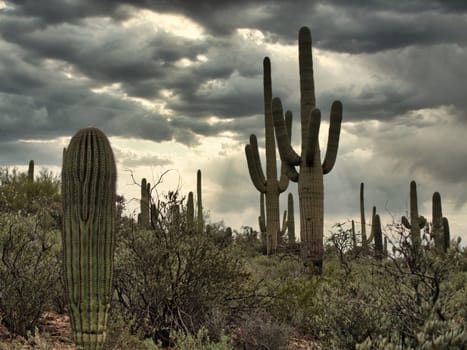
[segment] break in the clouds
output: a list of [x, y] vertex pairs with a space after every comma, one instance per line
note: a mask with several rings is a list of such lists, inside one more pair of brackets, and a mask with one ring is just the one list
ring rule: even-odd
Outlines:
[[419, 0], [397, 2], [386, 0], [276, 1], [165, 1], [119, 0], [114, 1], [4, 0], [0, 2], [0, 158], [2, 165], [22, 165], [30, 159], [51, 167], [59, 165], [63, 146], [77, 129], [89, 125], [100, 127], [111, 137], [119, 163], [119, 170], [132, 169], [147, 177], [168, 168], [176, 170], [189, 191], [197, 168], [201, 168], [206, 178], [206, 204], [213, 214], [239, 224], [256, 225], [258, 195], [249, 180], [243, 150], [250, 134], [257, 134], [260, 147], [264, 146], [262, 80], [262, 58], [271, 57], [273, 92], [294, 115], [293, 144], [299, 146], [299, 89], [296, 34], [302, 25], [310, 26], [313, 38], [314, 66], [317, 102], [323, 113], [322, 146], [326, 145], [326, 122], [332, 100], [340, 99], [344, 106], [344, 121], [336, 169], [326, 176], [328, 221], [354, 216], [358, 207], [358, 190], [361, 180], [368, 184], [368, 201], [397, 212], [405, 210], [409, 181], [415, 179], [426, 192], [421, 197], [427, 211], [431, 192], [440, 191], [449, 211], [459, 217], [467, 202], [465, 153], [467, 126], [466, 80], [467, 38], [467, 6], [465, 1]]

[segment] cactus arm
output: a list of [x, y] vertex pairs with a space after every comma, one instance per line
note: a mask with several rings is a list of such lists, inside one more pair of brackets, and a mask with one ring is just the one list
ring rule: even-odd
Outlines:
[[[312, 42], [310, 30], [306, 27], [302, 27], [299, 32], [299, 76], [300, 74], [301, 116], [302, 132], [306, 130], [308, 122], [307, 120], [311, 112], [316, 105], [314, 90], [312, 50]], [[302, 140], [306, 138], [302, 138]]]
[[334, 101], [331, 108], [330, 119], [328, 142], [326, 152], [325, 159], [322, 166], [323, 168], [323, 174], [327, 174], [331, 171], [335, 164], [336, 159], [338, 150], [342, 118], [342, 111], [343, 109], [341, 101]]
[[[290, 180], [294, 182], [298, 182], [298, 173], [294, 167], [290, 165], [286, 162], [281, 161], [281, 172], [280, 179], [278, 184], [280, 193], [284, 192], [287, 188]], [[292, 129], [292, 111], [287, 111], [285, 115], [285, 120], [287, 131], [288, 136], [291, 141]]]
[[247, 160], [248, 168], [250, 175], [251, 180], [259, 192], [265, 193], [267, 189], [266, 188], [266, 180], [262, 169], [260, 160], [259, 155], [257, 143], [257, 139], [255, 135], [250, 135], [250, 142], [245, 148], [245, 152]]
[[313, 109], [313, 110], [309, 119], [308, 130], [308, 134], [309, 140], [308, 138], [307, 146], [305, 152], [305, 157], [307, 166], [311, 167], [315, 166], [314, 161], [315, 150], [319, 141], [319, 132], [321, 120], [321, 113], [319, 109]]
[[295, 151], [292, 147], [290, 141], [287, 131], [286, 124], [283, 115], [283, 110], [281, 102], [279, 98], [274, 98], [272, 101], [272, 111], [278, 146], [281, 160], [287, 163], [291, 166], [295, 166], [300, 164], [300, 157]]

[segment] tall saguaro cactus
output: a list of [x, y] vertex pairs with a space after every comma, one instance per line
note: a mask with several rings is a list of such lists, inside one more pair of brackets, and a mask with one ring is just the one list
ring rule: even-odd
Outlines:
[[401, 217], [401, 222], [403, 226], [410, 230], [412, 243], [414, 247], [420, 247], [421, 241], [421, 236], [420, 231], [426, 224], [426, 220], [423, 216], [419, 216], [418, 211], [417, 189], [415, 181], [411, 181], [410, 186], [410, 222], [406, 216]]
[[79, 130], [72, 138], [68, 147], [63, 154], [62, 181], [63, 229], [62, 233], [65, 283], [66, 294], [68, 302], [74, 340], [79, 349], [102, 349], [105, 338], [111, 295], [115, 233], [114, 229], [116, 189], [116, 167], [113, 153], [106, 135], [97, 128], [90, 127]]
[[[263, 61], [263, 80], [264, 102], [265, 137], [266, 147], [266, 178], [264, 175], [262, 168], [258, 150], [257, 140], [254, 134], [250, 136], [250, 143], [246, 145], [245, 150], [250, 176], [254, 185], [260, 193], [264, 193], [266, 198], [266, 228], [268, 240], [267, 250], [268, 254], [277, 250], [278, 237], [280, 230], [279, 195], [287, 189], [289, 181], [285, 173], [285, 168], [281, 167], [281, 175], [278, 182], [277, 177], [276, 152], [273, 121], [271, 109], [272, 92], [271, 73], [271, 67], [269, 58], [265, 57]], [[291, 130], [291, 113], [287, 113], [287, 131], [290, 136]]]
[[[299, 32], [299, 64], [301, 101], [300, 105], [301, 123], [301, 154], [297, 154], [291, 146], [290, 139], [286, 129], [281, 102], [279, 98], [274, 98], [272, 102], [272, 110], [276, 134], [281, 160], [286, 163], [288, 177], [293, 181], [298, 183], [298, 188], [300, 215], [301, 239], [303, 243], [302, 257], [307, 265], [311, 261], [321, 272], [324, 250], [323, 242], [324, 198], [324, 192], [323, 175], [329, 173], [334, 166], [337, 154], [342, 117], [342, 102], [334, 101], [331, 108], [329, 134], [326, 155], [322, 164], [319, 143], [319, 130], [321, 122], [321, 115], [320, 110], [316, 108], [311, 43], [312, 45], [310, 30], [306, 27], [302, 27]], [[299, 167], [299, 173], [294, 169], [295, 165]]]

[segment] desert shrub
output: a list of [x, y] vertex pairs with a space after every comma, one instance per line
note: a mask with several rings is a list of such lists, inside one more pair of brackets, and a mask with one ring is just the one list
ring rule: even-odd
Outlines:
[[287, 349], [288, 339], [291, 332], [291, 328], [288, 324], [273, 317], [270, 313], [263, 309], [257, 309], [247, 313], [243, 313], [241, 321], [238, 324], [238, 328], [235, 339], [237, 347], [247, 350], [280, 350]]
[[59, 285], [60, 267], [56, 252], [59, 246], [60, 232], [45, 225], [41, 213], [25, 216], [12, 213], [0, 213], [0, 315], [2, 322], [10, 332], [24, 336], [29, 331], [33, 332], [38, 322], [40, 316], [44, 311], [52, 309], [51, 291]]
[[18, 172], [16, 169], [0, 168], [0, 212], [13, 213], [20, 213], [23, 215], [34, 214], [40, 211], [43, 219], [47, 217], [44, 214], [44, 209], [47, 209], [47, 216], [48, 224], [56, 228], [60, 228], [61, 222], [61, 202], [59, 190], [60, 184], [59, 178], [46, 170], [42, 170], [35, 179], [34, 182], [29, 181], [27, 174]]
[[[230, 338], [223, 334], [220, 336], [218, 341], [214, 341], [210, 339], [208, 330], [205, 328], [200, 328], [196, 334], [185, 333], [181, 331], [172, 331], [170, 334], [170, 339], [173, 344], [173, 349], [180, 350], [191, 350], [195, 349], [200, 350], [233, 350], [232, 340]], [[158, 350], [164, 349], [160, 347], [155, 348]]]
[[[132, 315], [136, 321], [134, 329], [141, 330], [145, 336], [150, 336], [155, 340], [170, 341], [170, 330], [180, 330], [188, 334], [196, 334], [203, 326], [209, 327], [213, 313], [225, 315], [217, 319], [227, 319], [239, 303], [237, 297], [247, 276], [241, 262], [232, 252], [231, 245], [218, 244], [207, 231], [200, 234], [187, 229], [183, 209], [175, 216], [171, 214], [171, 208], [184, 204], [172, 193], [163, 201], [159, 201], [157, 208], [157, 220], [153, 220], [153, 230], [139, 229], [134, 225], [130, 225], [118, 232], [115, 263], [114, 280], [118, 303]], [[215, 338], [218, 334], [210, 334]]]

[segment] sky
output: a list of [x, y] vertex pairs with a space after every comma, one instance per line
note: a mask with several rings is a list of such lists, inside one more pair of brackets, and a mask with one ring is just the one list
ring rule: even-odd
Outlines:
[[[313, 56], [317, 105], [322, 110], [321, 149], [325, 152], [330, 105], [336, 99], [343, 102], [343, 123], [335, 168], [325, 176], [325, 232], [332, 230], [333, 224], [359, 220], [359, 186], [364, 181], [367, 219], [374, 204], [385, 225], [400, 219], [409, 209], [410, 180], [418, 182], [419, 213], [431, 220], [431, 197], [436, 190], [441, 193], [443, 212], [450, 222], [452, 236], [461, 236], [467, 242], [467, 88], [467, 1], [415, 0], [402, 1], [378, 0], [280, 1], [215, 0], [181, 1], [118, 0], [112, 1], [74, 0], [0, 0], [0, 165], [24, 169], [31, 158], [38, 166], [60, 174], [62, 151], [77, 130], [90, 125], [99, 127], [108, 135], [117, 160], [119, 193], [125, 196], [130, 211], [137, 210], [139, 201], [139, 180], [145, 176], [153, 185], [164, 174], [153, 195], [176, 189], [183, 194], [196, 190], [196, 171], [201, 168], [203, 180], [203, 205], [212, 222], [220, 222], [239, 231], [242, 225], [257, 228], [259, 196], [249, 177], [244, 151], [250, 134], [257, 135], [264, 169], [264, 129], [262, 75], [262, 59], [267, 56], [271, 58], [273, 92], [294, 115], [292, 143], [298, 151], [300, 146], [298, 51], [297, 38], [300, 27], [309, 26], [313, 39]], [[298, 201], [296, 184], [290, 183], [287, 191], [295, 195], [295, 215], [298, 230]], [[286, 208], [286, 194], [281, 196], [281, 211]]]

